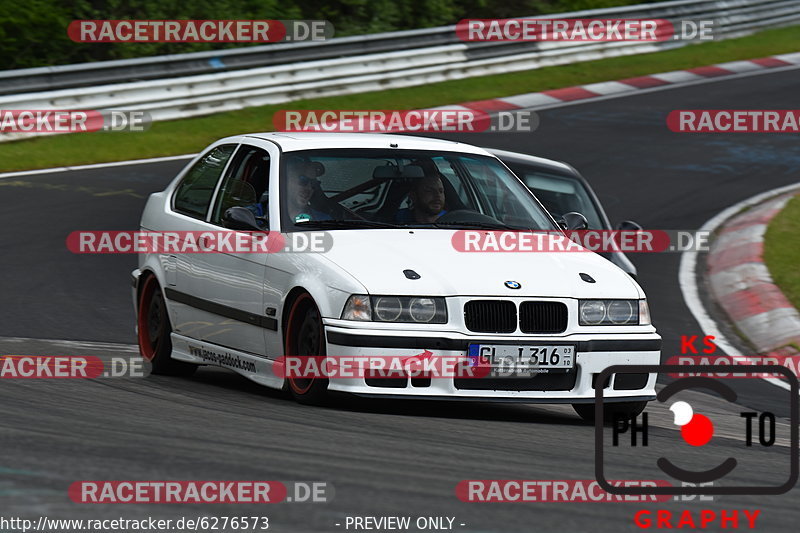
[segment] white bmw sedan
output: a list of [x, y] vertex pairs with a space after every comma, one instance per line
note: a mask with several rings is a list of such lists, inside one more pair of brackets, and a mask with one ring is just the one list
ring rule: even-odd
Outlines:
[[[571, 403], [582, 417], [592, 419], [596, 385], [603, 389], [604, 402], [616, 412], [637, 413], [655, 396], [655, 374], [618, 373], [598, 384], [598, 376], [607, 366], [659, 364], [661, 340], [651, 322], [644, 292], [630, 276], [606, 260], [571, 243], [526, 186], [504, 164], [483, 149], [457, 142], [382, 134], [266, 133], [230, 137], [215, 142], [188, 164], [164, 191], [150, 195], [141, 220], [142, 232], [208, 236], [267, 235], [283, 244], [260, 252], [218, 247], [214, 253], [181, 253], [179, 248], [142, 252], [132, 278], [139, 347], [155, 374], [190, 374], [199, 365], [220, 365], [266, 386], [287, 389], [300, 403], [322, 403], [330, 390], [373, 397], [519, 401], [531, 403]], [[571, 229], [581, 229], [582, 216], [564, 217]], [[448, 373], [431, 361], [456, 362]], [[517, 245], [536, 242], [535, 250]]]

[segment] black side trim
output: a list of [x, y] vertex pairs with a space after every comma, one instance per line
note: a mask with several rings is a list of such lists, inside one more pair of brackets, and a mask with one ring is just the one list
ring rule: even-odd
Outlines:
[[[356, 396], [377, 399], [392, 399], [413, 401], [414, 400], [422, 400], [480, 402], [502, 403], [557, 404], [595, 403], [594, 399], [556, 398], [492, 397], [460, 396], [423, 395], [409, 394], [372, 393], [344, 393]], [[604, 403], [628, 402], [637, 401], [651, 401], [657, 398], [654, 396], [640, 396], [635, 396], [617, 397], [604, 399]], [[505, 391], [497, 391], [501, 393]]]
[[221, 316], [274, 331], [278, 330], [278, 321], [274, 318], [262, 316], [220, 304], [181, 292], [168, 287], [165, 290], [165, 294], [168, 299]]
[[[483, 342], [479, 339], [474, 340], [459, 340], [439, 338], [409, 337], [382, 336], [376, 335], [357, 335], [338, 332], [327, 332], [327, 339], [329, 343], [342, 346], [386, 348], [431, 349], [467, 351], [469, 345]], [[616, 352], [639, 351], [652, 351], [661, 350], [661, 339], [611, 340], [598, 340], [574, 342], [564, 341], [550, 341], [538, 339], [517, 339], [512, 341], [500, 340], [482, 341], [493, 344], [521, 344], [576, 345], [579, 352]]]
[[578, 351], [585, 352], [613, 352], [636, 351], [660, 351], [662, 347], [662, 339], [651, 339], [640, 340], [597, 340], [578, 342]]
[[395, 348], [427, 349], [432, 348], [444, 350], [464, 350], [467, 346], [464, 342], [457, 340], [438, 338], [410, 337], [381, 336], [375, 335], [355, 335], [337, 332], [327, 332], [327, 339], [329, 343], [342, 346], [361, 347]]

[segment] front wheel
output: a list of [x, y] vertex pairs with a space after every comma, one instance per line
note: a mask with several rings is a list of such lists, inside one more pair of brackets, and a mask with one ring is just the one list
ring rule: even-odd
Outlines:
[[[645, 408], [648, 402], [646, 401], [638, 401], [635, 402], [604, 403], [603, 410], [603, 420], [606, 425], [613, 422], [615, 416], [621, 416], [629, 419], [641, 413]], [[595, 403], [582, 403], [580, 404], [573, 404], [573, 408], [580, 417], [585, 420], [591, 422], [595, 421]]]
[[150, 275], [144, 280], [144, 284], [140, 293], [137, 318], [138, 342], [141, 356], [152, 364], [152, 374], [189, 376], [195, 372], [197, 365], [175, 360], [171, 358], [172, 347], [170, 335], [172, 331], [164, 297], [155, 276]]
[[[324, 335], [324, 329], [319, 311], [311, 296], [307, 293], [303, 293], [293, 302], [287, 322], [287, 328], [285, 338], [285, 355], [298, 357], [325, 356], [326, 350]], [[328, 394], [328, 380], [317, 377], [287, 377], [288, 387], [294, 399], [299, 403], [309, 405], [321, 405], [326, 402]]]

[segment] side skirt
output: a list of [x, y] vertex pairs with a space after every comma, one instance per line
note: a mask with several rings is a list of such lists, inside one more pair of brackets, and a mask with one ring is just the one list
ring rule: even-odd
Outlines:
[[231, 370], [261, 385], [281, 390], [284, 384], [284, 379], [276, 374], [273, 370], [274, 361], [269, 359], [183, 336], [172, 332], [171, 337], [173, 349], [171, 356], [174, 359], [195, 364], [216, 366]]

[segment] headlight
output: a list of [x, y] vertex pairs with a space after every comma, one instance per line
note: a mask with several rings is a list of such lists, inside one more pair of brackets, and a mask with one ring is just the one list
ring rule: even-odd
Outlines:
[[368, 321], [372, 320], [372, 312], [370, 298], [366, 295], [352, 295], [347, 301], [344, 307], [341, 318], [348, 320], [353, 320]]
[[399, 318], [403, 310], [402, 305], [399, 298], [390, 296], [375, 297], [375, 304], [374, 308], [377, 319], [381, 321], [386, 321], [390, 322], [395, 321]]
[[435, 318], [437, 309], [436, 302], [431, 298], [411, 298], [409, 305], [409, 316], [416, 322], [429, 323]]
[[341, 318], [347, 320], [411, 323], [443, 324], [447, 322], [447, 316], [445, 299], [440, 297], [382, 296], [352, 295], [346, 303]]
[[646, 300], [579, 300], [579, 323], [584, 326], [605, 325], [633, 325], [650, 323]]
[[651, 325], [651, 317], [649, 307], [647, 300], [643, 299], [639, 301], [639, 325]]
[[596, 325], [602, 323], [606, 316], [606, 306], [604, 301], [597, 300], [580, 301], [580, 323], [583, 325]]
[[618, 300], [609, 302], [606, 310], [608, 320], [614, 324], [627, 324], [637, 321], [634, 321], [638, 313], [638, 302], [626, 300]]

